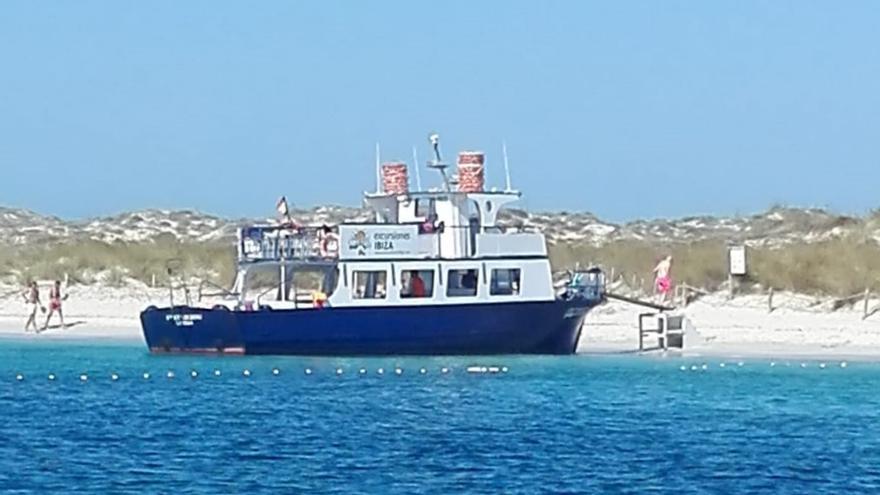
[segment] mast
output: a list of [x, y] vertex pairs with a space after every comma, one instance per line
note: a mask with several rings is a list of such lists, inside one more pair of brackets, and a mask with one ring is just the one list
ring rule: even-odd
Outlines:
[[439, 149], [439, 136], [437, 133], [433, 133], [428, 137], [433, 147], [435, 159], [428, 162], [427, 166], [438, 170], [441, 174], [443, 178], [444, 190], [447, 191], [451, 190], [449, 179], [446, 173], [447, 164], [443, 163], [441, 157]]
[[503, 159], [505, 172], [506, 182], [506, 192], [512, 191], [509, 167], [507, 150], [505, 141], [502, 142]]
[[377, 141], [375, 148], [375, 162], [376, 184], [376, 193], [378, 194], [382, 192], [381, 183], [380, 154], [380, 146]]
[[418, 158], [417, 154], [417, 150], [414, 145], [412, 149], [413, 153], [413, 161], [415, 170], [416, 178], [416, 186], [418, 192], [422, 190]]

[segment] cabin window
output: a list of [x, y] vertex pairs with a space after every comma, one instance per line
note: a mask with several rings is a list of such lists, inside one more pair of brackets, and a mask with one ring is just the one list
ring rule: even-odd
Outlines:
[[433, 198], [429, 198], [416, 199], [415, 217], [419, 217], [426, 218], [432, 214], [436, 213], [435, 208], [435, 203]]
[[353, 271], [353, 297], [357, 299], [383, 299], [386, 297], [387, 285], [387, 275], [385, 271]]
[[401, 290], [400, 294], [401, 298], [428, 298], [433, 297], [434, 270], [401, 270]]
[[493, 269], [491, 273], [490, 295], [518, 295], [520, 291], [521, 272], [520, 269]]
[[452, 297], [475, 296], [477, 293], [478, 274], [476, 269], [460, 269], [458, 270], [449, 270], [447, 277], [447, 296]]

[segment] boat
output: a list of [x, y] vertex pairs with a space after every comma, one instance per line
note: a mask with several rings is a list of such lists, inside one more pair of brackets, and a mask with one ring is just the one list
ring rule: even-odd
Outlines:
[[600, 269], [570, 271], [555, 285], [543, 233], [498, 225], [498, 213], [522, 194], [510, 187], [509, 172], [505, 190], [484, 189], [484, 152], [458, 153], [457, 174], [450, 175], [441, 157], [438, 137], [432, 134], [433, 158], [426, 165], [440, 172], [443, 181], [437, 188], [411, 191], [406, 162], [377, 163], [377, 191], [365, 193], [364, 202], [375, 217], [369, 222], [347, 222], [336, 225], [297, 226], [287, 215], [286, 200], [278, 202], [286, 217], [277, 223], [241, 226], [236, 236], [237, 272], [233, 285], [219, 301], [174, 303], [173, 292], [166, 307], [149, 306], [139, 314], [145, 340], [152, 353], [181, 353], [355, 356], [360, 355], [434, 355], [575, 354], [587, 312], [605, 300], [604, 276]]

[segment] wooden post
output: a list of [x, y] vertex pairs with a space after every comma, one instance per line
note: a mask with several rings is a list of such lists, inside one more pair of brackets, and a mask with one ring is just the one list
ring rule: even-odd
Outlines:
[[770, 286], [768, 296], [768, 313], [772, 313], [774, 309], [773, 304], [774, 288]]
[[866, 287], [864, 295], [864, 299], [863, 320], [867, 319], [869, 307], [870, 289]]
[[69, 274], [66, 272], [65, 271], [64, 278], [64, 285], [65, 287], [69, 287]]
[[610, 270], [610, 283], [613, 285], [615, 281], [615, 268], [612, 266]]
[[151, 287], [154, 288], [156, 287], [156, 276], [154, 272], [151, 277]]

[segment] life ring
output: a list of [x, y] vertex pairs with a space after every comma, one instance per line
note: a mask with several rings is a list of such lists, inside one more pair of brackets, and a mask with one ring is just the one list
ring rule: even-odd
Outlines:
[[339, 245], [337, 236], [332, 233], [327, 233], [322, 236], [319, 243], [319, 252], [320, 256], [325, 258], [336, 257], [338, 254]]

